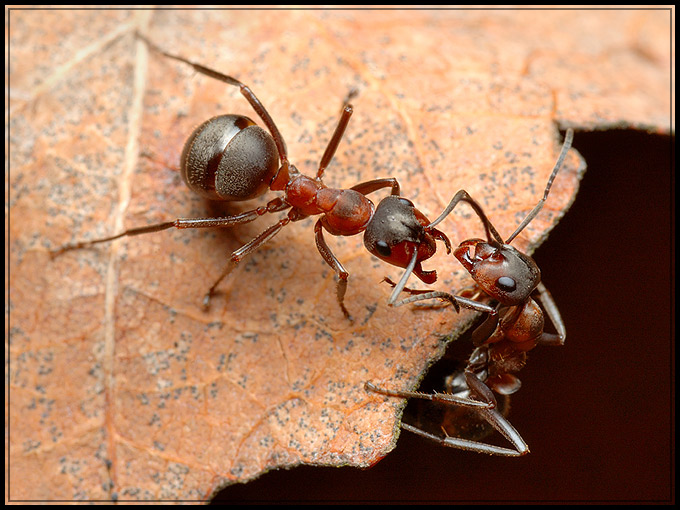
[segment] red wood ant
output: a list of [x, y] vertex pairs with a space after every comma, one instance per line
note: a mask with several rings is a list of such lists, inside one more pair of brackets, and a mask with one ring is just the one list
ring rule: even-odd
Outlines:
[[[560, 155], [550, 176], [542, 198], [507, 240], [502, 239], [481, 208], [464, 190], [458, 192], [441, 215], [422, 229], [432, 228], [448, 215], [461, 200], [469, 203], [483, 222], [488, 240], [470, 239], [462, 242], [454, 253], [482, 291], [498, 303], [483, 323], [473, 332], [472, 341], [476, 347], [462, 373], [454, 378], [465, 383], [453, 393], [451, 384], [447, 389], [451, 392], [427, 394], [416, 392], [387, 390], [366, 382], [367, 390], [395, 397], [424, 399], [466, 406], [474, 409], [476, 414], [491, 425], [509, 440], [515, 449], [503, 448], [472, 440], [447, 436], [443, 438], [402, 422], [402, 428], [439, 442], [444, 445], [484, 453], [511, 456], [523, 455], [529, 452], [528, 446], [515, 429], [496, 408], [497, 404], [492, 391], [508, 396], [520, 389], [521, 383], [514, 374], [522, 368], [526, 361], [526, 352], [538, 345], [562, 345], [566, 337], [566, 329], [556, 305], [547, 289], [541, 282], [540, 270], [532, 258], [508, 244], [538, 215], [547, 198], [554, 179], [560, 169], [573, 140], [573, 131], [568, 129]], [[466, 305], [460, 297], [444, 292], [419, 291], [406, 288], [405, 284], [417, 258], [413, 249], [412, 260], [398, 284], [387, 281], [395, 287], [389, 302], [396, 306], [412, 302], [436, 298]], [[544, 332], [544, 313], [531, 296], [535, 292], [558, 334]], [[403, 300], [395, 301], [402, 290], [413, 295]]]
[[238, 88], [265, 125], [268, 132], [259, 127], [249, 118], [239, 115], [220, 115], [205, 121], [188, 137], [181, 155], [181, 176], [189, 188], [207, 199], [218, 201], [241, 201], [255, 198], [270, 190], [284, 192], [283, 196], [272, 199], [265, 205], [230, 217], [183, 219], [129, 229], [121, 233], [104, 238], [68, 244], [52, 252], [53, 257], [70, 250], [83, 248], [124, 237], [145, 234], [170, 229], [229, 227], [250, 222], [265, 214], [289, 211], [284, 217], [245, 245], [233, 252], [225, 268], [206, 294], [202, 303], [207, 307], [219, 283], [229, 275], [242, 259], [270, 240], [288, 224], [315, 215], [321, 215], [314, 228], [316, 245], [323, 259], [337, 274], [337, 299], [344, 316], [352, 320], [343, 302], [349, 274], [332, 252], [324, 238], [323, 229], [336, 236], [355, 235], [365, 230], [374, 216], [375, 206], [365, 195], [389, 186], [392, 195], [400, 195], [400, 186], [395, 178], [375, 179], [358, 184], [348, 189], [334, 189], [324, 185], [322, 178], [335, 153], [353, 112], [352, 105], [345, 104], [338, 124], [322, 156], [316, 176], [312, 178], [301, 174], [295, 166], [289, 162], [285, 142], [273, 119], [251, 89], [237, 79], [163, 50], [144, 37], [137, 34], [149, 47], [164, 56], [188, 65], [198, 72]]

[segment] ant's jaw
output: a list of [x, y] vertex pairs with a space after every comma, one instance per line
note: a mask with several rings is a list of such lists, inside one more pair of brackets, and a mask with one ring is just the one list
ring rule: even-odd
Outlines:
[[436, 270], [423, 270], [421, 265], [419, 261], [414, 269], [413, 273], [422, 281], [427, 284], [432, 284], [436, 282], [437, 278], [437, 274]]
[[[475, 273], [475, 266], [483, 259], [479, 255], [477, 248], [480, 245], [487, 244], [481, 239], [470, 239], [461, 243], [454, 251], [454, 255], [471, 275]], [[472, 253], [473, 248], [475, 252], [473, 257]]]

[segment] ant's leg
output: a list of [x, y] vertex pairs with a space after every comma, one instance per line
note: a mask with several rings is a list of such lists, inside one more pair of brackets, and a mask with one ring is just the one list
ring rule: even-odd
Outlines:
[[292, 221], [290, 215], [285, 217], [275, 224], [271, 226], [247, 244], [236, 250], [232, 253], [229, 261], [220, 276], [211, 287], [204, 297], [203, 304], [205, 308], [209, 307], [210, 300], [214, 293], [216, 288], [224, 278], [230, 274], [239, 262], [262, 245], [271, 239], [285, 226]]
[[[428, 309], [432, 309], [441, 308], [452, 304], [448, 299], [442, 299], [444, 300], [439, 300], [428, 303], [416, 303], [416, 308]], [[424, 290], [412, 289], [408, 287], [403, 287], [402, 291], [407, 293], [411, 295], [418, 295], [429, 294], [434, 291]], [[384, 277], [383, 281], [394, 288], [397, 284], [388, 277]], [[402, 302], [400, 301], [392, 306], [402, 306]]]
[[67, 251], [84, 248], [100, 243], [112, 241], [121, 237], [132, 236], [156, 232], [172, 228], [182, 229], [197, 228], [229, 227], [250, 222], [267, 213], [279, 212], [291, 207], [280, 198], [271, 201], [267, 205], [233, 216], [218, 218], [211, 218], [177, 219], [173, 221], [129, 229], [121, 233], [104, 238], [67, 244], [56, 250], [51, 251], [51, 257], [54, 258]]
[[[404, 429], [440, 443], [445, 446], [481, 453], [504, 456], [520, 456], [529, 453], [528, 446], [519, 433], [505, 417], [495, 408], [496, 401], [490, 389], [470, 370], [465, 370], [466, 382], [472, 395], [476, 396], [479, 401], [487, 405], [475, 410], [479, 415], [500, 433], [513, 445], [514, 449], [506, 448], [466, 439], [448, 436], [445, 431], [446, 437], [442, 438], [405, 423], [401, 423]], [[469, 401], [478, 401], [474, 398]]]
[[233, 86], [239, 87], [242, 94], [262, 120], [272, 135], [278, 150], [282, 165], [286, 167], [288, 163], [286, 146], [282, 136], [272, 118], [263, 105], [247, 85], [234, 78], [179, 56], [168, 53], [163, 50], [150, 41], [145, 37], [138, 33], [137, 37], [144, 41], [151, 49], [169, 58], [186, 64], [194, 68], [195, 71]]
[[[418, 256], [418, 251], [414, 250], [410, 260], [408, 264], [405, 268], [405, 270], [400, 279], [397, 283], [393, 285], [393, 290], [387, 302], [388, 306], [400, 306], [404, 304], [403, 300], [396, 304], [397, 297], [404, 290], [409, 277], [415, 271], [418, 273], [422, 273], [422, 268], [417, 260]], [[460, 311], [459, 307], [455, 301], [449, 300], [456, 310], [456, 313]], [[392, 283], [391, 280], [388, 279], [388, 283]]]
[[[481, 416], [510, 442], [514, 446], [515, 450], [511, 455], [523, 455], [530, 452], [528, 446], [516, 429], [511, 424], [495, 407], [488, 409], [482, 409], [478, 411]], [[489, 388], [473, 371], [468, 368], [465, 372], [466, 382], [473, 396], [483, 401], [487, 401], [492, 398], [494, 403], [496, 402], [493, 393]], [[482, 443], [478, 443], [484, 447], [489, 446]], [[484, 452], [484, 449], [478, 451]]]
[[392, 187], [391, 195], [400, 195], [400, 186], [398, 182], [395, 178], [382, 178], [361, 183], [349, 188], [364, 195], [365, 195], [386, 187]]
[[516, 429], [496, 409], [479, 409], [478, 413], [484, 417], [486, 421], [490, 424], [511, 442], [515, 449], [510, 449], [476, 441], [460, 438], [448, 436], [442, 438], [408, 424], [402, 422], [401, 426], [406, 430], [437, 442], [444, 446], [480, 453], [502, 456], [518, 457], [529, 453], [528, 446]]
[[353, 112], [353, 108], [351, 104], [346, 104], [343, 109], [341, 117], [337, 126], [329, 142], [321, 159], [317, 174], [317, 179], [321, 179], [326, 168], [332, 159], [343, 136], [351, 116]]
[[[441, 291], [414, 291], [417, 293], [400, 301], [392, 303], [392, 306], [398, 307], [410, 303], [432, 299], [438, 299], [448, 301], [458, 312], [461, 307], [487, 313], [494, 313], [495, 309], [487, 305], [462, 297], [453, 295], [449, 293]], [[404, 291], [409, 292], [410, 289], [405, 288]]]
[[[330, 140], [322, 157], [317, 174], [317, 179], [321, 179], [327, 167], [332, 159], [343, 136], [353, 111], [352, 104], [345, 104], [340, 120]], [[365, 195], [372, 192], [390, 186], [392, 189], [391, 195], [400, 195], [400, 187], [398, 181], [394, 178], [385, 178], [368, 181], [354, 186], [350, 189], [357, 191]]]
[[119, 234], [99, 239], [78, 242], [64, 245], [58, 249], [50, 251], [50, 256], [53, 259], [65, 252], [88, 247], [96, 244], [111, 241], [126, 236], [131, 236], [160, 231], [171, 228], [176, 226], [176, 222], [181, 220], [179, 220], [136, 228], [129, 229]]
[[499, 317], [498, 313], [499, 307], [496, 307], [496, 314], [491, 314], [472, 332], [471, 339], [473, 345], [480, 346], [486, 343], [496, 331], [499, 323]]
[[416, 398], [435, 402], [456, 404], [467, 407], [489, 409], [495, 407], [496, 401], [490, 402], [460, 397], [447, 393], [435, 392], [431, 394], [418, 392], [395, 390], [389, 390], [385, 388], [379, 387], [370, 382], [366, 382], [364, 386], [366, 390], [392, 397], [403, 398], [407, 399], [412, 398]]
[[414, 295], [392, 304], [396, 307], [410, 303], [430, 299], [442, 299], [451, 303], [458, 312], [460, 307], [477, 311], [487, 313], [494, 317], [497, 313], [494, 307], [466, 298], [460, 296], [456, 296], [446, 292], [440, 291], [417, 291], [419, 292], [423, 292], [423, 294]]
[[[509, 450], [509, 456], [521, 456], [529, 453], [529, 448], [527, 444], [512, 424], [495, 409], [481, 409], [479, 412], [486, 420], [514, 446], [515, 450]], [[486, 453], [487, 446], [491, 449], [500, 448], [481, 443], [479, 452]], [[506, 455], [503, 453], [498, 453], [498, 455]], [[506, 450], [502, 448], [500, 450]]]
[[411, 425], [402, 422], [401, 426], [406, 430], [438, 442], [442, 445], [480, 453], [505, 456], [520, 456], [529, 453], [528, 446], [519, 433], [501, 413], [496, 409], [496, 401], [490, 389], [472, 372], [466, 371], [466, 381], [472, 394], [476, 395], [479, 399], [472, 399], [457, 397], [451, 394], [439, 393], [428, 394], [417, 392], [388, 390], [374, 385], [370, 382], [365, 383], [365, 390], [399, 398], [418, 398], [443, 403], [448, 403], [475, 408], [477, 413], [500, 433], [513, 445], [514, 449], [505, 448], [476, 441], [447, 436], [443, 438], [429, 433]]
[[550, 333], [543, 333], [536, 342], [545, 345], [562, 345], [565, 343], [566, 335], [566, 328], [558, 309], [548, 289], [540, 282], [537, 288], [539, 295], [539, 299], [546, 313], [557, 330], [557, 335]]
[[323, 234], [322, 220], [318, 220], [315, 225], [314, 229], [317, 248], [325, 262], [334, 270], [338, 277], [337, 286], [336, 285], [338, 303], [344, 315], [348, 320], [353, 321], [344, 304], [344, 298], [346, 291], [349, 274], [332, 252], [325, 241]]
[[[497, 316], [497, 312], [496, 308], [461, 296], [456, 296], [446, 292], [438, 291], [412, 290], [406, 287], [401, 287], [395, 296], [398, 284], [394, 284], [388, 277], [383, 280], [395, 288], [388, 302], [388, 305], [398, 307], [409, 303], [432, 299], [442, 299], [448, 301], [458, 311], [461, 306], [465, 308], [487, 313], [492, 316]], [[402, 290], [413, 295], [397, 302], [396, 298]]]
[[490, 409], [497, 407], [497, 401], [491, 389], [471, 370], [468, 367], [465, 371], [465, 377], [466, 383], [472, 395], [475, 395], [475, 399], [484, 402], [488, 404]]

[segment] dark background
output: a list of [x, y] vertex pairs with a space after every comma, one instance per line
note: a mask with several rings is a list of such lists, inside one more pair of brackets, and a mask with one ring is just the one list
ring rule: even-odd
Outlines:
[[674, 152], [671, 137], [624, 130], [576, 134], [574, 143], [589, 165], [574, 205], [534, 255], [544, 279], [558, 306], [568, 330], [566, 346], [535, 349], [520, 376], [524, 386], [513, 398], [510, 419], [531, 447], [531, 454], [521, 458], [500, 458], [445, 448], [407, 432], [401, 434], [396, 449], [371, 469], [303, 467], [271, 472], [249, 483], [232, 485], [220, 493], [214, 502], [319, 501], [377, 502], [516, 501], [615, 501], [666, 502], [674, 500], [674, 324], [671, 305], [674, 300]]

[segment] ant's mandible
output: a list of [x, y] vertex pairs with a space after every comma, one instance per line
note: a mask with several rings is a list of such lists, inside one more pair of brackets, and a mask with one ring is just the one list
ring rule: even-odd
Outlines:
[[211, 118], [199, 126], [188, 138], [181, 155], [181, 176], [189, 188], [207, 199], [218, 201], [241, 201], [255, 198], [270, 190], [284, 192], [283, 196], [270, 200], [266, 205], [230, 217], [182, 219], [130, 229], [113, 236], [66, 245], [52, 252], [53, 257], [70, 250], [83, 248], [123, 237], [145, 234], [170, 229], [229, 227], [250, 222], [265, 214], [289, 210], [284, 217], [252, 240], [232, 253], [229, 261], [218, 278], [205, 295], [203, 302], [206, 308], [218, 285], [235, 267], [245, 257], [270, 240], [288, 224], [315, 215], [321, 215], [314, 228], [316, 245], [322, 257], [338, 276], [336, 290], [338, 303], [345, 317], [352, 320], [343, 302], [349, 274], [332, 252], [324, 238], [323, 229], [336, 236], [355, 235], [365, 230], [374, 216], [375, 206], [365, 195], [389, 186], [392, 195], [400, 195], [400, 186], [395, 178], [375, 179], [358, 184], [348, 189], [336, 189], [325, 186], [321, 178], [335, 153], [353, 112], [352, 105], [345, 104], [338, 124], [325, 150], [315, 178], [303, 175], [288, 159], [286, 145], [280, 131], [263, 105], [249, 87], [232, 77], [164, 51], [144, 37], [137, 34], [151, 49], [166, 57], [188, 65], [198, 72], [238, 88], [265, 125], [268, 132], [259, 127], [249, 118], [239, 115], [222, 115]]
[[[528, 453], [528, 446], [511, 424], [496, 409], [496, 401], [491, 390], [503, 395], [509, 395], [520, 389], [521, 383], [514, 374], [525, 365], [526, 353], [537, 345], [563, 345], [566, 338], [566, 329], [555, 303], [546, 287], [542, 284], [540, 270], [532, 258], [516, 249], [509, 244], [537, 215], [546, 201], [553, 182], [573, 142], [573, 130], [568, 128], [560, 155], [549, 178], [542, 198], [512, 234], [504, 242], [479, 205], [465, 190], [459, 191], [437, 219], [423, 228], [431, 228], [445, 218], [461, 200], [469, 203], [483, 222], [488, 240], [470, 239], [462, 242], [454, 253], [482, 291], [499, 304], [489, 310], [474, 305], [473, 301], [441, 291], [417, 291], [404, 287], [417, 259], [415, 255], [398, 283], [387, 281], [395, 287], [389, 302], [397, 307], [410, 302], [439, 298], [468, 307], [490, 312], [488, 318], [473, 332], [472, 339], [475, 348], [463, 373], [465, 387], [455, 393], [435, 393], [431, 395], [415, 392], [387, 390], [366, 382], [366, 388], [371, 391], [400, 398], [420, 398], [472, 407], [478, 415], [504, 435], [514, 445], [512, 450], [462, 438], [440, 437], [408, 424], [401, 424], [405, 429], [437, 441], [448, 446], [490, 454], [516, 456]], [[556, 330], [557, 334], [544, 332], [544, 312], [532, 297], [535, 292]], [[400, 301], [395, 301], [402, 290], [413, 295]]]

